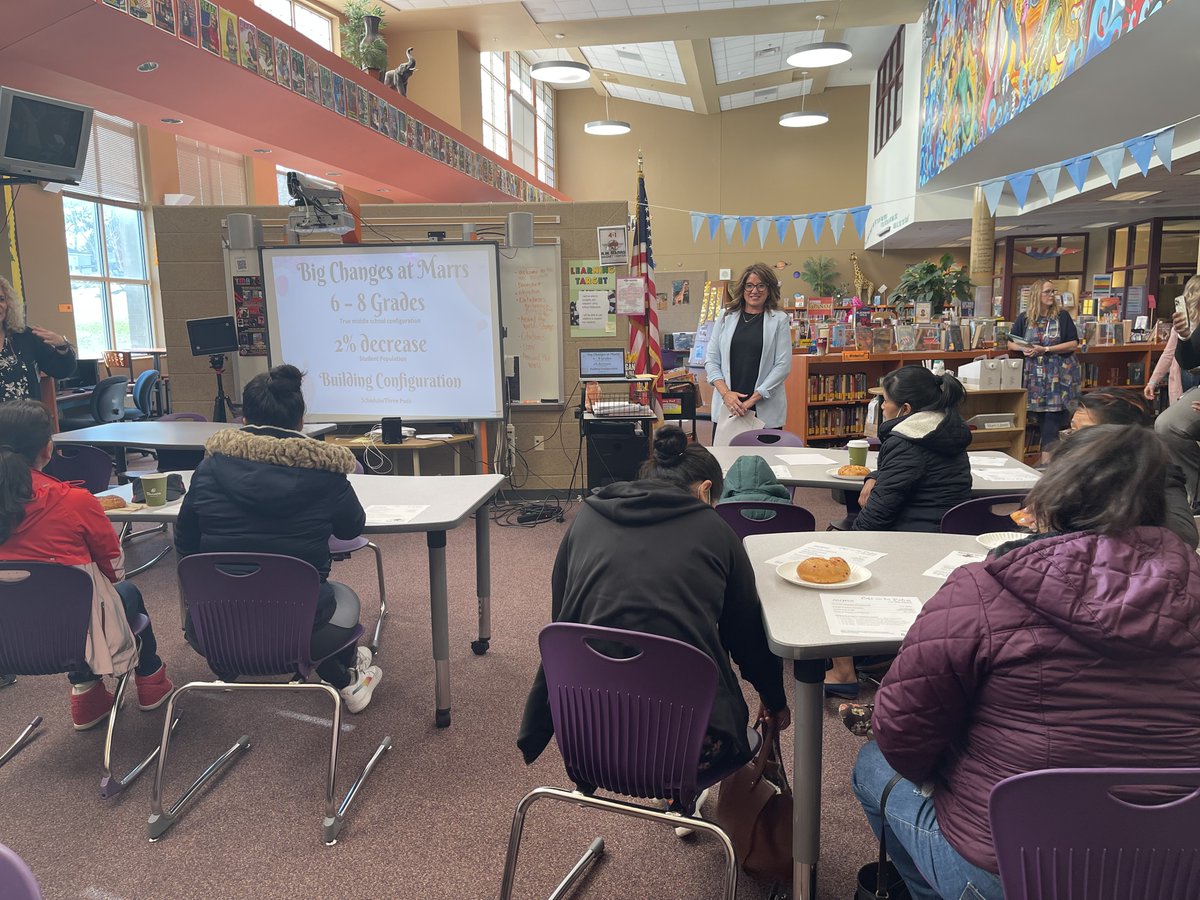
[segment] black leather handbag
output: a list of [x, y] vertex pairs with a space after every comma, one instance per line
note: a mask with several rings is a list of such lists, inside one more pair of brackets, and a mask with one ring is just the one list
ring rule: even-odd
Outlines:
[[[911, 894], [893, 863], [888, 859], [886, 845], [886, 830], [881, 830], [879, 859], [860, 868], [857, 875], [857, 889], [854, 900], [911, 900]], [[881, 796], [881, 819], [883, 817], [888, 797], [895, 785], [903, 778], [897, 773], [886, 786]]]

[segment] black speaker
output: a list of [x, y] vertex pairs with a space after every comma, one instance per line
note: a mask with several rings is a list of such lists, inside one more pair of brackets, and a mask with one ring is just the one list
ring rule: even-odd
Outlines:
[[382, 443], [387, 444], [402, 444], [404, 440], [401, 417], [385, 417], [381, 419]]
[[636, 432], [638, 423], [589, 421], [585, 423], [587, 446], [587, 486], [589, 490], [617, 481], [636, 480], [639, 469], [648, 457], [648, 436]]

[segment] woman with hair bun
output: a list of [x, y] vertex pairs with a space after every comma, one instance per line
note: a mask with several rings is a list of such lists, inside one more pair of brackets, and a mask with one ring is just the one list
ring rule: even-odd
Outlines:
[[[705, 448], [689, 441], [680, 428], [670, 424], [655, 431], [653, 457], [643, 465], [638, 481], [609, 484], [585, 501], [561, 543], [552, 574], [552, 620], [625, 629], [671, 637], [701, 649], [716, 662], [719, 672], [718, 688], [701, 757], [701, 769], [751, 758], [745, 729], [750, 714], [729, 659], [737, 663], [744, 678], [754, 686], [761, 700], [759, 717], [772, 718], [781, 730], [790, 724], [780, 662], [767, 645], [753, 572], [742, 543], [712, 507], [722, 490], [722, 468]], [[517, 745], [529, 765], [549, 743], [553, 730], [545, 679], [540, 667], [526, 705]]]
[[[306, 407], [301, 388], [303, 374], [293, 365], [281, 365], [253, 378], [243, 390], [244, 428], [221, 430], [206, 442], [206, 456], [194, 473], [175, 528], [175, 547], [181, 556], [204, 552], [249, 552], [287, 555], [309, 562], [320, 573], [321, 585], [311, 643], [313, 658], [320, 658], [343, 644], [359, 622], [359, 598], [345, 585], [327, 580], [331, 565], [328, 538], [351, 539], [362, 533], [366, 515], [346, 475], [354, 471], [356, 459], [348, 449], [310, 438], [301, 431]], [[382, 676], [367, 646], [349, 647], [322, 662], [316, 669], [321, 678], [339, 690], [348, 710], [354, 714], [366, 708]], [[185, 625], [185, 637], [201, 652], [189, 618]], [[225, 677], [239, 673], [216, 673]]]

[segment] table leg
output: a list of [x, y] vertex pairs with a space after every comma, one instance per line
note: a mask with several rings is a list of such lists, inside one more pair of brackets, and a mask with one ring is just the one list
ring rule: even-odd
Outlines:
[[793, 768], [794, 805], [793, 864], [793, 897], [797, 900], [813, 900], [816, 896], [816, 869], [819, 858], [821, 799], [823, 703], [824, 660], [799, 660], [794, 663], [794, 745]]
[[414, 476], [421, 476], [420, 465], [420, 451], [415, 449], [412, 453], [413, 468], [414, 472], [413, 471]]
[[486, 503], [475, 512], [476, 546], [476, 570], [478, 605], [478, 639], [472, 642], [471, 647], [475, 655], [484, 655], [490, 647], [490, 525], [489, 504]]
[[118, 484], [123, 485], [129, 482], [129, 479], [124, 476], [128, 468], [127, 457], [127, 448], [122, 445], [114, 447], [115, 453], [116, 468]]
[[450, 726], [451, 717], [448, 615], [448, 595], [446, 561], [446, 531], [432, 531], [427, 533], [427, 542], [429, 562], [432, 642], [435, 671], [435, 722], [438, 728]]

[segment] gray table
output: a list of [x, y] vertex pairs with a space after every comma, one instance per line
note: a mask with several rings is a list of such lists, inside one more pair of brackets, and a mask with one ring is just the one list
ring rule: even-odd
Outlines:
[[[438, 727], [447, 727], [451, 720], [446, 533], [460, 525], [475, 513], [478, 614], [478, 635], [471, 645], [477, 656], [486, 653], [490, 643], [490, 549], [489, 516], [483, 508], [504, 482], [504, 476], [497, 474], [435, 477], [351, 475], [347, 476], [368, 513], [364, 533], [426, 533], [429, 567], [431, 624], [435, 678], [435, 720]], [[107, 514], [113, 521], [174, 523], [183, 500], [177, 500], [162, 507], [111, 511]], [[399, 505], [427, 507], [406, 523], [390, 522], [373, 515], [372, 507]], [[105, 492], [121, 496], [128, 501], [132, 495], [132, 485], [127, 485]], [[186, 483], [190, 482], [191, 472], [180, 472]]]
[[[725, 472], [738, 457], [746, 455], [760, 456], [772, 465], [788, 465], [789, 473], [786, 477], [777, 476], [783, 485], [813, 488], [858, 490], [862, 482], [839, 479], [827, 473], [831, 464], [789, 465], [778, 459], [779, 455], [823, 456], [836, 461], [837, 465], [846, 465], [849, 461], [848, 451], [842, 449], [820, 448], [768, 448], [723, 446], [709, 448]], [[1003, 461], [1004, 465], [973, 468], [972, 497], [1027, 492], [1037, 480], [989, 481], [980, 476], [981, 471], [1017, 471], [1041, 477], [1036, 470], [998, 450], [968, 452], [968, 456]], [[872, 451], [868, 456], [867, 466], [874, 468], [878, 454]]]
[[[220, 430], [243, 427], [233, 423], [149, 420], [145, 421], [113, 422], [55, 434], [51, 437], [55, 444], [80, 444], [101, 447], [111, 447], [115, 450], [118, 479], [123, 484], [128, 466], [126, 452], [128, 447], [147, 448], [157, 450], [203, 450], [206, 441]], [[304, 424], [304, 432], [313, 438], [336, 430], [336, 424]]]
[[751, 536], [745, 539], [762, 604], [769, 646], [776, 655], [793, 662], [794, 744], [793, 771], [794, 805], [793, 825], [794, 895], [798, 900], [812, 900], [816, 895], [816, 867], [819, 857], [825, 661], [829, 657], [894, 653], [901, 641], [867, 637], [832, 636], [819, 599], [820, 591], [799, 587], [784, 581], [766, 561], [813, 541], [887, 553], [869, 566], [873, 577], [862, 585], [846, 590], [850, 594], [916, 596], [923, 604], [944, 584], [941, 580], [921, 574], [954, 550], [982, 554], [988, 552], [971, 536], [939, 534], [934, 541], [929, 534], [898, 532], [842, 532], [834, 533], [797, 533]]

